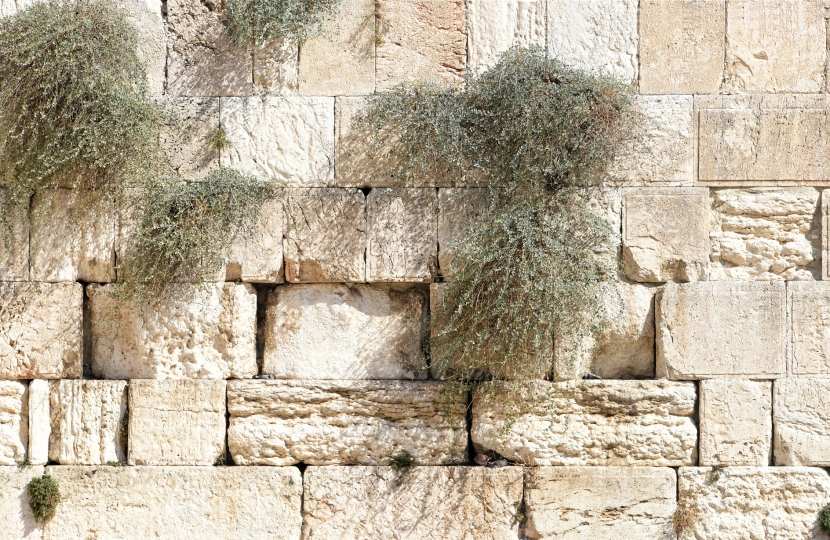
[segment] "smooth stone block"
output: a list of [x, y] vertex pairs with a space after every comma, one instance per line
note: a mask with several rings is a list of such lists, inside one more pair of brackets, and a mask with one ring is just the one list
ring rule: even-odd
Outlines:
[[117, 4], [126, 11], [127, 19], [138, 31], [137, 56], [144, 66], [147, 76], [148, 90], [150, 95], [158, 96], [163, 95], [166, 75], [167, 45], [167, 39], [163, 14], [162, 0], [118, 0]]
[[545, 46], [547, 6], [545, 0], [469, 0], [466, 5], [467, 13], [468, 53], [470, 67], [482, 69], [494, 65], [499, 55], [511, 47]]
[[438, 264], [444, 279], [450, 279], [457, 269], [453, 268], [452, 264], [457, 252], [456, 243], [460, 242], [468, 231], [475, 228], [477, 224], [488, 212], [491, 204], [489, 190], [481, 188], [447, 188], [438, 190], [438, 206], [439, 210], [437, 224]]
[[830, 376], [830, 319], [830, 283], [820, 282], [790, 282], [787, 287], [791, 342], [788, 374], [795, 376], [817, 377]]
[[[346, 187], [377, 187], [400, 186], [402, 180], [392, 175], [396, 170], [397, 159], [391, 151], [397, 141], [397, 136], [392, 136], [384, 139], [383, 146], [376, 145], [382, 135], [376, 140], [372, 127], [358, 121], [363, 110], [368, 104], [367, 97], [337, 97], [335, 105], [335, 125], [336, 135], [335, 158], [335, 185]], [[414, 185], [420, 185], [421, 179], [413, 179]], [[424, 184], [429, 185], [428, 180]]]
[[36, 466], [21, 468], [14, 466], [0, 466], [0, 522], [2, 526], [0, 537], [4, 540], [41, 540], [43, 536], [43, 525], [36, 522], [30, 506], [27, 491], [27, 485], [33, 479], [41, 476], [44, 472], [44, 467]]
[[50, 381], [39, 379], [29, 382], [28, 395], [28, 433], [29, 439], [28, 458], [31, 465], [45, 465], [49, 459], [49, 441], [51, 433], [50, 390]]
[[15, 206], [7, 206], [5, 202], [6, 190], [0, 188], [0, 210], [6, 219], [5, 223], [0, 222], [0, 236], [2, 240], [0, 244], [0, 281], [29, 281], [30, 234], [29, 204], [19, 204]]
[[283, 240], [286, 228], [283, 201], [275, 198], [263, 203], [257, 223], [247, 230], [239, 230], [226, 248], [224, 256], [224, 267], [217, 277], [217, 280], [238, 281], [249, 283], [284, 283], [284, 271]]
[[27, 458], [28, 440], [28, 401], [27, 384], [23, 382], [0, 380], [0, 466], [11, 466], [23, 461]]
[[774, 387], [773, 417], [774, 423], [774, 449], [776, 465], [798, 465], [827, 467], [830, 463], [830, 406], [830, 379], [794, 378], [775, 380]]
[[297, 41], [290, 37], [283, 38], [275, 37], [267, 40], [262, 44], [253, 47], [253, 75], [254, 93], [258, 95], [297, 95], [299, 82], [299, 49]]

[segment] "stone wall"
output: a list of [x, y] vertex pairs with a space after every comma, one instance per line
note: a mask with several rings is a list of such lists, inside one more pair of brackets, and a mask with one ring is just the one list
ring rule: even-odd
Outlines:
[[[158, 538], [343, 539], [673, 539], [672, 516], [686, 518], [680, 539], [822, 539], [815, 517], [830, 497], [830, 280], [830, 196], [830, 106], [826, 1], [807, 0], [343, 0], [340, 14], [322, 37], [235, 48], [221, 29], [222, 3], [191, 0], [120, 0], [139, 28], [151, 91], [170, 116], [161, 139], [180, 177], [189, 179], [221, 165], [280, 180], [288, 186], [286, 199], [268, 205], [259, 230], [229, 247], [224, 271], [213, 282], [141, 314], [115, 308], [119, 261], [129, 229], [117, 210], [90, 215], [76, 209], [72, 192], [36, 196], [29, 214], [10, 217], [18, 242], [0, 244], [0, 539]], [[452, 276], [453, 242], [478, 215], [480, 193], [451, 178], [400, 188], [350, 123], [367, 95], [413, 80], [458, 85], [465, 70], [485, 68], [511, 45], [540, 45], [567, 62], [633, 82], [644, 117], [643, 136], [614, 163], [609, 174], [621, 187], [605, 192], [601, 206], [618, 232], [619, 278], [605, 299], [617, 314], [592, 355], [572, 364], [554, 343], [552, 380], [521, 385], [525, 398], [509, 424], [497, 396], [471, 397], [472, 408], [442, 409], [441, 384], [424, 351], [431, 308]], [[63, 498], [51, 522], [35, 523], [24, 491], [28, 480], [45, 472], [57, 479]], [[404, 451], [415, 458], [415, 468], [395, 471], [388, 462]], [[231, 144], [221, 152], [210, 147], [209, 136], [221, 127]], [[28, 1], [0, 0], [0, 17], [22, 9]], [[581, 380], [586, 371], [603, 380]]]

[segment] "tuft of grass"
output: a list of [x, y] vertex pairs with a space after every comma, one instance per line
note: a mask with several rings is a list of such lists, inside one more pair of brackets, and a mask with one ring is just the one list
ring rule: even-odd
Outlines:
[[17, 461], [16, 462], [17, 467], [21, 469], [25, 469], [29, 468], [33, 465], [32, 464], [28, 455], [25, 459]]
[[680, 540], [693, 532], [696, 527], [700, 514], [698, 509], [692, 502], [681, 500], [672, 516], [671, 523], [677, 539]]
[[29, 498], [29, 502], [35, 518], [39, 522], [47, 520], [53, 516], [57, 506], [61, 500], [59, 489], [57, 484], [50, 475], [43, 475], [42, 477], [32, 479], [29, 483], [27, 487]]
[[115, 467], [124, 467], [128, 465], [129, 464], [125, 461], [109, 461], [106, 463], [108, 466]]
[[223, 129], [217, 129], [210, 135], [209, 142], [212, 148], [218, 152], [223, 151], [230, 147], [231, 143]]
[[710, 485], [716, 483], [720, 478], [720, 473], [721, 467], [717, 466], [713, 466], [710, 472], [707, 477], [706, 483]]
[[824, 534], [830, 535], [830, 504], [825, 506], [818, 512], [817, 521], [819, 528]]
[[323, 30], [323, 24], [334, 16], [338, 9], [341, 0], [232, 0], [228, 6], [225, 22], [232, 39], [237, 43], [252, 43], [259, 45], [272, 38], [291, 38], [302, 40], [308, 37], [321, 34]]

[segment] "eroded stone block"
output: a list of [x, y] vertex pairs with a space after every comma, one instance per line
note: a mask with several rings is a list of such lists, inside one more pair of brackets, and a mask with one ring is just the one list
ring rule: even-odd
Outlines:
[[158, 100], [165, 117], [160, 139], [172, 167], [179, 175], [187, 179], [199, 178], [219, 165], [219, 151], [213, 146], [213, 140], [219, 132], [219, 98], [170, 97]]
[[283, 241], [285, 226], [284, 202], [276, 198], [267, 201], [262, 205], [258, 222], [251, 229], [238, 231], [227, 247], [224, 257], [224, 267], [217, 277], [218, 280], [258, 283], [284, 283], [283, 259]]
[[830, 283], [820, 282], [790, 282], [787, 288], [792, 340], [789, 373], [795, 376], [830, 376]]
[[772, 412], [772, 383], [729, 379], [701, 380], [700, 387], [700, 466], [726, 466], [745, 465], [764, 466], [769, 465], [771, 454]]
[[2, 536], [4, 540], [16, 540], [20, 539], [31, 540], [41, 540], [43, 533], [43, 525], [36, 522], [30, 506], [27, 491], [27, 485], [33, 478], [40, 477], [44, 472], [44, 466], [35, 466], [22, 468], [6, 466], [0, 468], [0, 521], [3, 525]]
[[27, 456], [28, 442], [28, 403], [27, 384], [22, 382], [4, 380], [0, 380], [0, 466], [14, 465], [25, 460]]
[[827, 467], [830, 463], [830, 380], [809, 378], [788, 378], [774, 381], [774, 449], [776, 465], [810, 465]]
[[487, 189], [475, 188], [448, 188], [438, 190], [438, 205], [439, 209], [437, 223], [438, 263], [442, 274], [445, 279], [450, 279], [456, 270], [452, 266], [452, 262], [455, 257], [457, 249], [455, 244], [463, 239], [465, 233], [487, 214], [490, 208], [489, 193]]
[[28, 436], [29, 440], [28, 455], [29, 462], [33, 465], [45, 465], [48, 461], [49, 441], [51, 433], [50, 394], [50, 381], [39, 379], [29, 382], [28, 395]]
[[528, 47], [534, 45], [544, 47], [546, 35], [546, 2], [542, 0], [472, 0], [467, 3], [468, 56], [471, 68], [493, 66], [501, 53], [514, 46]]
[[7, 206], [5, 202], [6, 190], [2, 189], [0, 193], [0, 211], [6, 219], [6, 223], [0, 222], [0, 263], [0, 281], [27, 281], [29, 277], [30, 227], [28, 212], [28, 204], [20, 204], [13, 206]]

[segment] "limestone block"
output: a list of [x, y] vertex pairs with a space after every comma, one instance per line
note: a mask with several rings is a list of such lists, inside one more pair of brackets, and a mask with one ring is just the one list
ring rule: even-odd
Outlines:
[[253, 539], [299, 540], [302, 521], [301, 507], [302, 489], [301, 473], [295, 468], [191, 467], [105, 467], [61, 466], [46, 469], [60, 486], [62, 500], [47, 527], [50, 540], [74, 540], [82, 538], [134, 538], [168, 540], [224, 540]]
[[697, 430], [693, 418], [696, 393], [694, 384], [663, 381], [596, 381], [543, 382], [526, 380], [516, 385], [521, 397], [515, 400], [515, 408], [507, 412], [501, 395], [474, 395], [471, 435], [475, 448], [480, 451], [492, 450], [506, 458], [526, 465], [657, 466], [681, 466], [696, 463]]
[[772, 383], [729, 379], [701, 380], [700, 387], [700, 466], [727, 466], [744, 465], [765, 466], [770, 464], [772, 423]]
[[35, 466], [22, 468], [6, 466], [0, 468], [0, 521], [3, 525], [0, 537], [4, 540], [41, 540], [43, 536], [43, 526], [37, 523], [33, 515], [29, 502], [27, 491], [27, 485], [33, 478], [40, 477], [44, 471], [44, 466]]
[[35, 1], [33, 0], [0, 0], [0, 17], [4, 17], [13, 15], [22, 10], [25, 9]]
[[388, 467], [309, 467], [304, 473], [303, 539], [389, 538], [416, 540], [434, 538], [490, 540], [518, 539], [520, 525], [517, 516], [520, 510], [524, 475], [519, 467], [489, 468], [459, 467], [415, 467], [404, 475]]
[[491, 66], [497, 61], [499, 55], [513, 46], [529, 47], [534, 45], [544, 47], [546, 35], [546, 2], [542, 0], [469, 0], [467, 4], [468, 55], [471, 68], [483, 68]]
[[596, 0], [589, 2], [581, 0], [548, 0], [548, 18], [547, 39], [548, 50], [553, 56], [566, 63], [580, 68], [612, 75], [628, 82], [637, 79], [638, 32], [637, 25], [638, 0]]
[[816, 93], [820, 91], [824, 76], [826, 48], [826, 35], [822, 0], [729, 0], [727, 11], [727, 76], [726, 85], [732, 92], [769, 93], [797, 92], [802, 93]]
[[[371, 128], [357, 123], [356, 119], [368, 101], [363, 97], [337, 97], [335, 108], [336, 149], [336, 185], [354, 187], [378, 187], [400, 185], [401, 181], [391, 175], [396, 168], [394, 155], [375, 148], [375, 137]], [[391, 147], [395, 141], [385, 141]]]
[[299, 49], [297, 41], [291, 38], [271, 38], [261, 45], [253, 47], [253, 80], [255, 93], [262, 95], [295, 95], [298, 89]]
[[787, 378], [778, 380], [774, 384], [773, 410], [774, 430], [774, 449], [776, 465], [810, 465], [826, 467], [830, 464], [830, 423], [830, 400], [827, 395], [830, 388], [830, 380], [810, 378]]
[[344, 0], [339, 7], [339, 12], [330, 20], [324, 23], [323, 35], [306, 40], [300, 49], [299, 68], [299, 90], [302, 95], [336, 96], [341, 95], [366, 95], [375, 92], [375, 0]]
[[189, 179], [199, 178], [219, 165], [219, 151], [213, 147], [212, 139], [219, 131], [219, 98], [169, 97], [157, 100], [163, 112], [165, 121], [162, 127], [160, 140], [172, 167], [180, 176]]
[[790, 282], [787, 288], [790, 320], [791, 326], [790, 332], [791, 340], [789, 374], [796, 376], [830, 376], [830, 314], [830, 283], [820, 282]]
[[708, 273], [709, 244], [708, 239], [708, 190], [704, 188], [633, 188], [625, 189], [623, 195], [623, 265], [628, 276], [638, 282], [689, 281], [706, 280]]
[[49, 440], [51, 433], [50, 398], [50, 384], [48, 380], [38, 379], [30, 381], [28, 391], [28, 443], [28, 458], [30, 463], [34, 465], [45, 465], [48, 461]]
[[642, 0], [640, 4], [639, 19], [640, 30], [639, 37], [640, 72], [639, 89], [643, 94], [699, 94], [714, 93], [719, 90], [724, 74], [726, 19], [726, 0]]
[[6, 207], [5, 200], [7, 190], [3, 189], [0, 192], [0, 211], [6, 219], [5, 223], [0, 222], [0, 281], [27, 281], [29, 277], [30, 227], [28, 216], [29, 209], [27, 204]]
[[66, 378], [80, 378], [82, 374], [83, 348], [82, 331], [83, 287], [77, 283], [55, 284], [28, 282], [9, 283], [0, 281], [0, 378], [26, 379], [41, 378], [51, 379]]
[[387, 90], [399, 84], [409, 82], [429, 82], [444, 85], [454, 85], [461, 82], [467, 58], [464, 0], [378, 0], [377, 8], [379, 40], [376, 50], [376, 91]]
[[283, 258], [283, 240], [285, 228], [284, 204], [277, 198], [266, 201], [262, 206], [257, 224], [248, 230], [240, 230], [226, 248], [224, 268], [220, 273], [218, 280], [258, 283], [284, 283]]
[[449, 188], [438, 190], [438, 215], [437, 224], [438, 264], [444, 279], [450, 279], [456, 269], [451, 266], [457, 251], [456, 243], [463, 239], [465, 233], [488, 213], [490, 206], [489, 193], [487, 189], [477, 188]]
[[164, 25], [162, 0], [119, 0], [118, 4], [126, 11], [127, 17], [138, 32], [137, 55], [144, 65], [147, 74], [148, 90], [150, 95], [161, 96], [164, 92], [165, 74], [167, 54], [167, 38]]
[[257, 299], [255, 290], [248, 284], [219, 283], [184, 287], [176, 297], [140, 312], [129, 306], [119, 306], [113, 295], [117, 285], [91, 285], [87, 288], [91, 321], [92, 369], [94, 376], [108, 379], [221, 378], [250, 377], [257, 373], [255, 340]]
[[430, 188], [375, 188], [367, 196], [368, 229], [367, 250], [367, 281], [374, 282], [430, 282], [435, 272], [437, 253], [437, 228], [438, 198], [435, 190]]
[[711, 190], [710, 238], [711, 280], [750, 280], [769, 281], [818, 279], [820, 272], [820, 219], [818, 215], [819, 190], [809, 187], [794, 188], [763, 188]]
[[23, 382], [0, 380], [0, 466], [7, 465], [14, 465], [25, 460], [27, 456], [28, 440], [28, 400], [27, 385]]
[[125, 462], [127, 457], [126, 439], [127, 381], [77, 380], [61, 380], [50, 382], [51, 397], [50, 402], [51, 434], [49, 440], [49, 460], [65, 465], [100, 465], [112, 462]]
[[678, 479], [679, 506], [689, 506], [695, 516], [685, 537], [703, 540], [790, 539], [823, 539], [816, 526], [816, 517], [819, 510], [830, 501], [830, 478], [824, 469], [803, 467], [730, 467], [720, 470], [716, 481], [712, 481], [712, 468], [679, 468]]
[[221, 165], [235, 168], [249, 174], [285, 182], [287, 186], [298, 187], [326, 186], [334, 180], [334, 98], [280, 97], [254, 97], [250, 98], [229, 98], [221, 100], [221, 124], [230, 142], [230, 146], [221, 156]]
[[727, 377], [759, 379], [776, 379], [785, 373], [786, 343], [786, 310], [785, 287], [783, 283], [747, 282], [702, 282], [679, 285], [669, 283], [657, 296], [656, 307], [657, 376], [677, 380], [688, 380]]
[[821, 280], [830, 280], [830, 190], [823, 190], [821, 198], [821, 221], [822, 223], [821, 238], [822, 252], [821, 250], [822, 269]]
[[371, 381], [317, 381], [235, 380], [228, 383], [228, 409], [230, 413], [228, 440], [231, 455], [236, 465], [265, 465], [284, 466], [302, 462], [311, 465], [385, 465], [391, 457], [407, 451], [418, 465], [441, 465], [463, 463], [467, 460], [467, 438], [464, 406], [455, 406], [446, 412], [441, 401], [442, 384], [437, 382]]
[[225, 443], [226, 381], [160, 380], [131, 380], [129, 392], [129, 465], [213, 465], [219, 461], [225, 462]]
[[365, 282], [366, 222], [366, 198], [359, 189], [321, 188], [313, 189], [293, 189], [289, 191], [284, 244], [286, 280], [293, 283], [306, 282]]
[[670, 526], [671, 518], [676, 506], [676, 472], [669, 468], [645, 467], [541, 467], [528, 470], [525, 495], [527, 521], [525, 533], [528, 539], [548, 539], [575, 540], [588, 538], [597, 539], [629, 539], [664, 538], [663, 534]]

